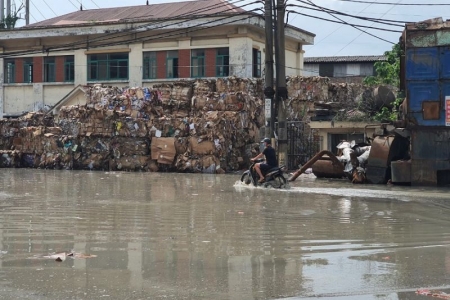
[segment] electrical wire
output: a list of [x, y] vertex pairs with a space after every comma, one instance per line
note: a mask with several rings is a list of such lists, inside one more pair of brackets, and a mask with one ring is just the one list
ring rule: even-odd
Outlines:
[[[97, 38], [90, 39], [89, 42], [95, 42], [119, 38], [123, 36], [129, 36], [129, 32], [144, 28], [150, 25], [165, 23], [166, 25], [159, 27], [153, 28], [153, 30], [159, 29], [173, 25], [181, 24], [186, 22], [186, 20], [182, 20], [177, 23], [167, 24], [167, 18], [162, 20], [157, 20], [157, 22], [152, 22], [121, 31], [122, 35], [117, 35], [117, 33], [110, 33]], [[192, 19], [198, 18], [198, 13], [200, 12], [204, 13], [221, 6], [211, 5], [183, 14], [181, 14], [172, 19], [174, 20], [182, 16], [192, 16]], [[59, 47], [68, 47], [72, 46], [75, 47], [82, 44], [87, 44], [84, 40], [83, 42], [76, 42], [67, 44], [59, 45]], [[218, 13], [206, 15], [202, 17], [210, 17], [222, 14], [227, 11], [232, 10], [244, 7], [236, 6], [224, 11]], [[17, 51], [13, 53], [8, 53], [15, 56], [29, 53], [34, 53], [36, 52], [24, 51]], [[187, 28], [176, 29], [175, 31], [185, 31]], [[226, 6], [228, 7], [230, 3], [225, 3], [221, 5], [222, 6]], [[232, 4], [239, 2], [243, 2], [245, 0], [238, 0]], [[246, 5], [254, 4], [259, 2], [253, 2]], [[56, 48], [53, 48], [52, 51], [56, 51]], [[127, 41], [133, 41], [131, 39]]]
[[[335, 55], [339, 53], [349, 45], [354, 42], [358, 37], [359, 39], [359, 35], [360, 37], [362, 33], [361, 33], [351, 41], [349, 42], [351, 43], [349, 43], [337, 52]], [[395, 5], [392, 7], [381, 16], [382, 17], [390, 11], [395, 7]], [[398, 3], [399, 3], [403, 0], [399, 0]]]
[[50, 7], [52, 6], [49, 6], [46, 0], [43, 0], [46, 5], [55, 15], [56, 16], [58, 16], [55, 11]]
[[[146, 27], [156, 24], [166, 24], [159, 27], [152, 28], [152, 30], [156, 30], [185, 23], [186, 21], [185, 19], [175, 23], [167, 24], [167, 19], [157, 21], [153, 22], [142, 25], [129, 29], [120, 32], [119, 35], [116, 33], [112, 33], [101, 37], [90, 39], [88, 43], [100, 42], [119, 38], [125, 36], [129, 36], [130, 32], [135, 32]], [[199, 9], [193, 12], [188, 13], [183, 15], [183, 14], [176, 17], [177, 19], [181, 16], [191, 16], [197, 18], [199, 17], [198, 12], [204, 12], [209, 11], [218, 7], [217, 5], [212, 5], [205, 8]], [[228, 11], [235, 10], [235, 8], [231, 8], [229, 9], [218, 13], [206, 15], [202, 17], [215, 17], [220, 15]], [[70, 44], [61, 45], [58, 47], [69, 47], [87, 43], [83, 41], [84, 42], [68, 43]], [[192, 27], [185, 27], [168, 32], [168, 33], [177, 32], [187, 32], [185, 31]], [[161, 38], [165, 37], [167, 33], [161, 33], [156, 35], [156, 38]], [[245, 6], [257, 3], [259, 2], [257, 1], [243, 5], [238, 8], [242, 8]], [[108, 46], [111, 44], [102, 44], [101, 45], [97, 45], [94, 47]], [[136, 39], [133, 38], [126, 41], [125, 42], [135, 41]], [[235, 2], [241, 2], [245, 0], [239, 0]], [[54, 51], [51, 47], [49, 50]], [[248, 14], [247, 10], [244, 14]], [[225, 19], [230, 17], [226, 16]], [[227, 4], [224, 5], [227, 6]]]
[[[377, 36], [373, 34], [363, 30], [353, 25], [349, 25], [352, 27], [360, 31], [378, 39], [386, 42], [392, 44], [396, 44], [392, 42], [383, 38]], [[348, 23], [340, 18], [335, 16], [334, 14], [330, 13], [325, 10], [322, 10], [327, 13], [333, 17], [347, 24], [348, 24]], [[323, 8], [315, 4], [310, 0], [306, 0], [311, 3], [312, 6], [317, 7], [320, 9], [322, 9]]]
[[356, 0], [333, 0], [336, 1], [346, 2], [361, 3], [367, 4], [384, 5], [388, 5], [407, 6], [450, 6], [450, 4], [446, 3], [447, 4], [429, 3], [426, 4], [422, 3], [415, 4], [409, 3], [404, 3], [398, 4], [390, 2], [375, 2]]
[[69, 1], [78, 11], [79, 8], [71, 1], [73, 0], [69, 0]]
[[383, 31], [389, 32], [402, 33], [402, 31], [398, 30], [394, 30], [383, 28], [381, 28], [370, 26], [361, 25], [338, 21], [328, 19], [310, 15], [294, 11], [289, 11], [295, 14], [301, 15], [312, 18], [330, 22], [347, 25], [354, 26], [361, 28], [365, 28]]
[[[129, 32], [136, 32], [140, 29], [146, 28], [148, 26], [160, 24], [166, 24], [160, 27], [155, 27], [151, 30], [156, 30], [175, 25], [182, 24], [186, 22], [186, 20], [182, 20], [177, 23], [167, 24], [168, 19], [164, 19], [162, 20], [158, 20], [148, 23], [130, 28], [122, 30], [119, 32], [111, 33], [97, 37], [91, 38], [89, 41], [90, 43], [119, 38], [125, 36], [129, 36]], [[215, 5], [211, 5], [206, 7], [201, 8], [188, 13], [178, 15], [176, 18], [183, 17], [193, 16], [194, 17], [198, 17], [197, 12], [206, 12], [216, 8], [221, 6]], [[76, 46], [80, 44], [80, 42], [73, 42], [75, 43], [69, 43], [60, 46], [70, 47], [68, 46]], [[242, 2], [245, 0], [238, 0], [234, 3]], [[227, 4], [222, 4], [222, 6], [227, 6]], [[227, 10], [235, 10], [233, 8]], [[183, 30], [182, 28], [177, 30]], [[208, 16], [213, 16], [212, 14]]]
[[96, 4], [98, 3], [94, 2], [94, 0], [91, 0], [92, 3], [96, 6], [98, 6], [96, 7], [100, 9], [100, 6]]
[[[248, 15], [244, 18], [230, 21], [230, 22], [223, 23], [207, 27], [203, 27], [204, 25], [225, 20], [230, 18], [230, 15], [226, 16], [221, 19], [214, 20], [197, 25], [185, 28], [174, 30], [175, 34], [167, 35], [167, 33], [162, 33], [154, 36], [148, 37], [148, 36], [137, 39], [133, 38], [118, 42], [114, 42], [107, 44], [103, 44], [95, 45], [95, 47], [101, 47], [106, 46], [127, 44], [133, 41], [146, 41], [170, 37], [171, 36], [177, 36], [188, 31], [192, 32], [216, 27], [241, 21], [250, 18], [254, 17], [254, 14], [249, 14], [253, 11], [246, 11], [239, 14], [234, 14], [234, 16], [243, 15]], [[38, 53], [42, 52], [38, 50], [34, 51], [26, 50], [28, 51], [19, 51], [7, 53], [0, 54], [0, 57], [13, 57], [28, 54]], [[61, 51], [81, 49], [85, 47], [81, 46], [77, 48], [73, 47], [68, 48], [66, 47], [51, 48], [49, 51]], [[80, 42], [79, 45], [85, 45], [86, 42]], [[258, 8], [253, 10], [259, 10]]]
[[[349, 14], [345, 13], [323, 7], [321, 7], [322, 9], [303, 6], [301, 5], [291, 4], [286, 5], [292, 7], [297, 7], [316, 11], [323, 12], [329, 12], [335, 14], [354, 18], [366, 21], [370, 21], [386, 25], [394, 26], [403, 27], [405, 23], [410, 23], [411, 21], [394, 20], [388, 19], [375, 18], [358, 16], [359, 15]], [[312, 5], [302, 0], [294, 0], [303, 4]], [[367, 9], [367, 7], [363, 10]]]
[[[324, 40], [339, 30], [344, 26], [344, 24], [338, 27], [323, 38], [320, 40], [316, 42], [315, 42], [313, 46], [309, 48], [309, 50], [315, 47], [319, 44]], [[361, 13], [371, 6], [370, 4], [368, 5], [357, 14], [359, 14]]]
[[31, 3], [43, 18], [46, 19], [46, 18], [39, 9], [33, 2], [34, 1], [30, 1]]

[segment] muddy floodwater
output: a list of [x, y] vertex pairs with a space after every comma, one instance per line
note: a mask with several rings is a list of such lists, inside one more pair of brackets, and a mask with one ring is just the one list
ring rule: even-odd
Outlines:
[[0, 299], [274, 299], [305, 299], [319, 297], [323, 299], [428, 299], [414, 293], [420, 288], [450, 293], [450, 189], [363, 185], [351, 185], [348, 181], [323, 180], [301, 177], [285, 190], [251, 188], [237, 184], [238, 175], [221, 175], [89, 172], [12, 169], [2, 169], [0, 179]]

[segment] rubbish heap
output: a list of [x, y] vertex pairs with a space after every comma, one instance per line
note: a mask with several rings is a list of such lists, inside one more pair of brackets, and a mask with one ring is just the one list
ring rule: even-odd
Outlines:
[[[360, 84], [350, 83], [332, 83], [328, 77], [308, 77], [294, 76], [288, 78], [287, 82], [288, 98], [288, 116], [290, 120], [309, 121], [330, 121], [337, 118], [351, 120], [362, 119], [367, 117], [368, 110], [373, 108], [374, 97], [377, 95], [377, 89]], [[361, 111], [359, 107], [367, 108], [367, 111]]]
[[259, 137], [259, 127], [264, 124], [262, 81], [230, 77], [213, 80], [181, 81], [156, 85], [151, 88], [121, 88], [96, 85], [86, 88], [87, 105], [82, 105], [62, 107], [54, 120], [42, 113], [34, 113], [14, 121], [0, 120], [2, 156], [0, 167], [64, 168], [71, 169], [150, 171], [211, 172], [218, 173], [240, 169], [246, 161], [246, 151]]

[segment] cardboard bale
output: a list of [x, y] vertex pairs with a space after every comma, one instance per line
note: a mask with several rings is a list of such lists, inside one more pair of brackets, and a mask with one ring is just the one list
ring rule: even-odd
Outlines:
[[150, 157], [146, 155], [142, 156], [138, 155], [133, 155], [131, 156], [124, 156], [110, 160], [110, 169], [112, 170], [129, 171], [147, 171], [149, 170], [151, 158]]
[[153, 86], [154, 92], [153, 90], [154, 97], [158, 98], [153, 102], [159, 102], [165, 105], [166, 105], [170, 102], [172, 93], [173, 85], [171, 84], [163, 83], [161, 84], [157, 84]]
[[95, 170], [102, 170], [104, 171], [109, 170], [109, 155], [105, 153], [82, 153], [74, 155], [73, 159], [73, 165], [74, 169]]
[[184, 154], [188, 149], [188, 138], [184, 137], [179, 137], [175, 139], [175, 142], [174, 142], [177, 155], [182, 154]]
[[216, 92], [216, 80], [212, 79], [199, 79], [195, 81], [193, 85], [193, 89], [194, 95], [202, 95], [214, 93]]
[[124, 137], [147, 137], [149, 133], [147, 126], [147, 120], [143, 119], [123, 118], [119, 118], [121, 119], [116, 120], [113, 125], [115, 134], [116, 135]]
[[202, 141], [192, 136], [189, 140], [189, 147], [190, 153], [197, 155], [202, 155], [211, 154], [215, 152], [216, 148], [214, 142], [205, 140], [206, 141]]
[[174, 100], [178, 101], [177, 105], [185, 105], [189, 106], [190, 104], [193, 93], [193, 81], [180, 80], [182, 81], [177, 81], [173, 83], [173, 85], [171, 93], [171, 98]]
[[22, 152], [14, 150], [10, 151], [6, 150], [1, 150], [0, 153], [0, 167], [3, 168], [16, 168], [21, 167], [22, 153]]
[[137, 156], [135, 155], [141, 156], [150, 155], [150, 140], [147, 138], [133, 138], [116, 136], [112, 138], [110, 143], [114, 158], [119, 158], [123, 156]]
[[230, 76], [232, 77], [220, 78], [216, 79], [216, 91], [219, 93], [242, 92], [245, 92], [254, 95], [259, 95], [262, 91], [262, 79], [237, 78], [239, 77]]
[[160, 164], [172, 165], [176, 154], [175, 143], [175, 138], [159, 138], [153, 137], [151, 141], [151, 159], [156, 160]]

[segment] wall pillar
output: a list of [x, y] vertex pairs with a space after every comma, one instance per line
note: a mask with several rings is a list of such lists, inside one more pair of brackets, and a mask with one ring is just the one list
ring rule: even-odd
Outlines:
[[129, 46], [131, 51], [129, 53], [129, 85], [132, 87], [141, 87], [143, 80], [143, 48], [142, 43], [137, 43], [135, 44], [130, 44]]
[[75, 72], [74, 84], [75, 86], [80, 85], [86, 85], [87, 83], [87, 55], [83, 52], [86, 51], [81, 49], [79, 50], [75, 50], [74, 53], [74, 74]]
[[301, 49], [297, 50], [296, 57], [296, 66], [297, 70], [296, 71], [296, 75], [301, 76], [303, 76], [304, 72], [304, 55], [305, 51], [300, 48]]
[[245, 78], [251, 78], [253, 74], [252, 75], [253, 58], [252, 39], [245, 37], [233, 37], [229, 39], [230, 65], [230, 76], [235, 76]]
[[34, 111], [37, 111], [44, 108], [44, 102], [43, 83], [41, 82], [37, 82], [33, 83], [33, 97], [34, 107]]

